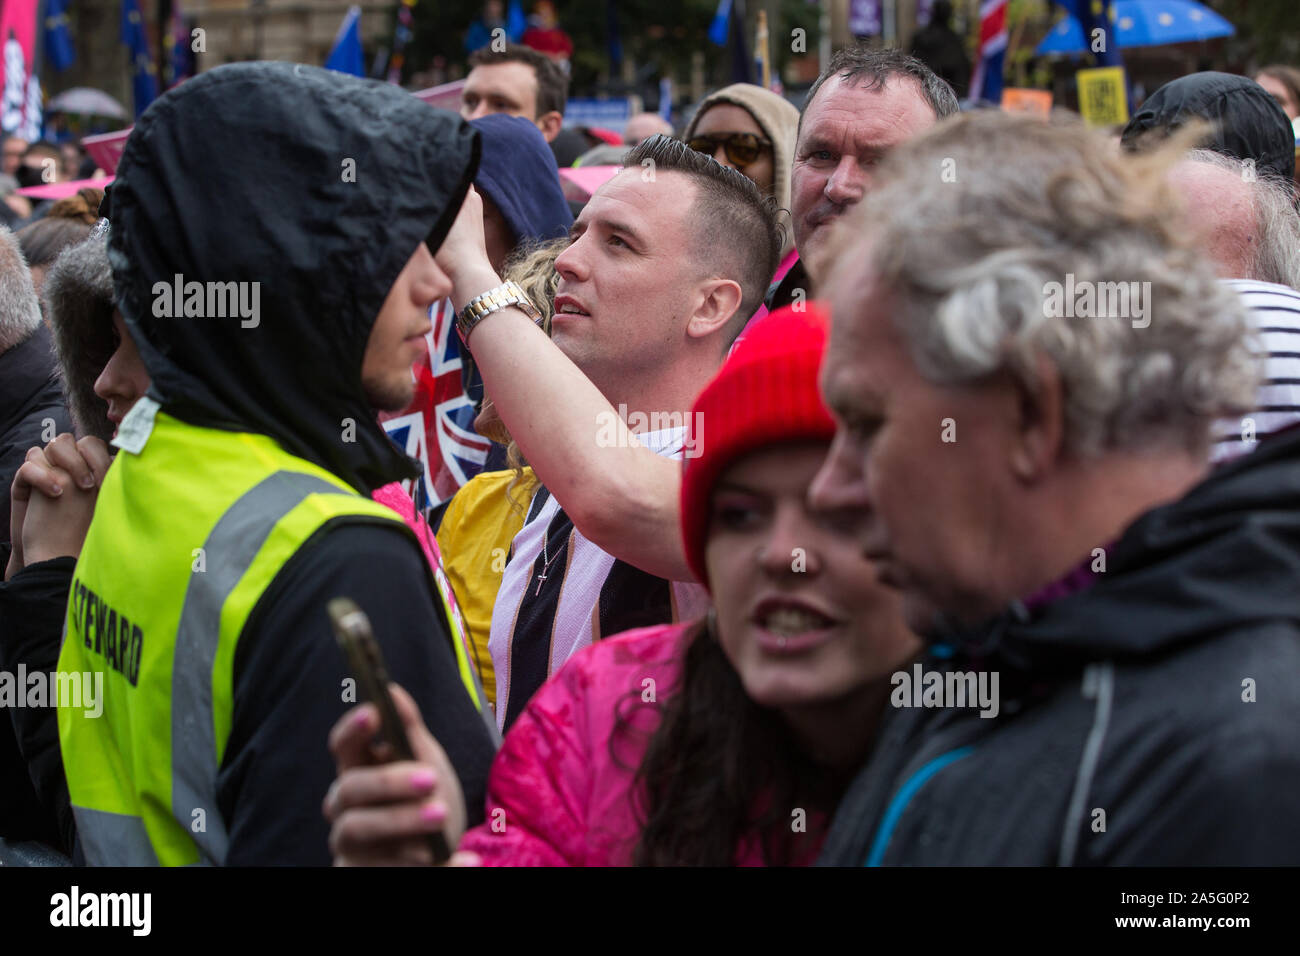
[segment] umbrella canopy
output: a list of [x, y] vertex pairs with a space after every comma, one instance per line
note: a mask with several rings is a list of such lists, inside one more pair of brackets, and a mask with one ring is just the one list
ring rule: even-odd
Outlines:
[[599, 165], [601, 166], [565, 167], [559, 170], [561, 186], [567, 200], [586, 203], [601, 185], [622, 171], [623, 167], [615, 165]]
[[126, 118], [126, 112], [122, 105], [111, 96], [102, 90], [85, 87], [77, 87], [65, 91], [53, 97], [46, 106], [46, 112], [60, 112], [91, 115], [113, 118]]
[[432, 106], [456, 112], [460, 110], [462, 92], [467, 83], [465, 78], [448, 83], [414, 92], [413, 95]]
[[[1120, 48], [1161, 45], [1204, 40], [1235, 34], [1235, 27], [1221, 16], [1203, 5], [1192, 0], [1119, 0], [1114, 4], [1115, 16], [1114, 40]], [[1077, 18], [1067, 15], [1049, 33], [1036, 49], [1036, 54], [1090, 52], [1090, 45]]]
[[67, 181], [22, 188], [15, 191], [19, 194], [34, 199], [42, 199], [58, 200], [74, 195], [83, 187], [92, 187], [104, 189], [113, 182], [114, 177], [110, 176], [104, 178]]

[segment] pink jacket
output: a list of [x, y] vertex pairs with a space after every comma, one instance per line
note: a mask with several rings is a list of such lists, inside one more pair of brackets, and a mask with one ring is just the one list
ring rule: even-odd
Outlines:
[[442, 566], [441, 557], [436, 540], [427, 522], [417, 517], [415, 504], [411, 497], [403, 490], [400, 482], [394, 482], [375, 489], [372, 495], [372, 499], [398, 513], [416, 536], [431, 566], [438, 569]]
[[[465, 834], [459, 849], [477, 852], [489, 866], [595, 866], [630, 865], [640, 828], [633, 802], [634, 776], [649, 736], [658, 725], [660, 709], [677, 687], [684, 633], [689, 622], [631, 630], [595, 643], [576, 654], [535, 695], [507, 735], [490, 771], [485, 823]], [[617, 761], [610, 755], [619, 704], [638, 733], [618, 735]], [[737, 854], [738, 865], [763, 865], [760, 849], [748, 843]], [[658, 707], [641, 703], [653, 699]]]

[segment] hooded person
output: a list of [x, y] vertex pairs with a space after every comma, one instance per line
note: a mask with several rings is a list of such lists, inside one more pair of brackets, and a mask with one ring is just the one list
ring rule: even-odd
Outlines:
[[484, 200], [485, 221], [492, 217], [494, 208], [506, 230], [506, 242], [495, 257], [489, 241], [489, 258], [503, 263], [513, 249], [525, 242], [541, 242], [566, 236], [574, 219], [559, 184], [557, 164], [544, 139], [534, 124], [522, 118], [505, 114], [491, 114], [471, 121], [470, 125], [479, 132], [482, 145], [480, 162], [473, 183]]
[[[788, 224], [788, 211], [791, 205], [791, 170], [799, 121], [799, 111], [783, 97], [753, 84], [737, 83], [718, 90], [702, 100], [681, 138], [695, 150], [703, 146], [691, 142], [712, 134], [713, 120], [704, 122], [709, 113], [719, 106], [731, 106], [743, 110], [757, 126], [768, 145], [760, 144], [759, 155], [750, 166], [740, 165], [729, 157], [727, 144], [718, 139], [712, 145], [713, 149], [704, 148], [721, 163], [737, 169], [755, 181], [775, 202], [782, 213], [786, 232], [780, 254], [781, 264], [777, 274], [782, 274], [794, 250], [793, 231]], [[756, 171], [760, 165], [763, 169], [761, 182]], [[718, 133], [750, 132], [729, 129]], [[767, 162], [770, 157], [770, 179], [766, 172]]]
[[[15, 541], [21, 541], [6, 569], [7, 580], [0, 585], [0, 671], [55, 672], [73, 573], [94, 510], [64, 509], [52, 469], [107, 467], [110, 457], [107, 445], [115, 436], [116, 425], [151, 385], [149, 375], [114, 303], [112, 276], [107, 256], [108, 221], [102, 219], [89, 238], [63, 251], [50, 268], [44, 290], [44, 311], [55, 342], [62, 388], [78, 436], [61, 434], [43, 448], [31, 448], [13, 483], [15, 505], [10, 523]], [[13, 770], [0, 778], [14, 782], [0, 799], [8, 808], [0, 817], [0, 835], [16, 838], [32, 837], [70, 854], [76, 841], [60, 754], [56, 714], [44, 707], [12, 711], [13, 738], [0, 739], [0, 763], [9, 763]], [[396, 511], [420, 539], [431, 567], [442, 568], [441, 556], [429, 526], [396, 482], [377, 488], [371, 497]], [[469, 641], [455, 597], [439, 575], [437, 581], [458, 639]]]
[[1244, 76], [1207, 71], [1180, 77], [1159, 87], [1132, 117], [1123, 131], [1121, 142], [1126, 149], [1138, 150], [1152, 137], [1160, 139], [1197, 117], [1210, 121], [1212, 128], [1211, 138], [1206, 147], [1239, 160], [1252, 161], [1258, 175], [1270, 175], [1289, 182], [1295, 175], [1295, 134], [1290, 120], [1276, 100], [1257, 83]]
[[428, 327], [427, 309], [450, 283], [431, 259], [460, 207], [478, 162], [478, 135], [463, 121], [385, 85], [302, 65], [254, 62], [216, 68], [157, 99], [132, 130], [110, 195], [108, 252], [115, 300], [152, 382], [122, 421], [73, 578], [60, 671], [91, 672], [101, 684], [102, 721], [74, 705], [59, 708], [60, 743], [80, 848], [89, 863], [325, 864], [330, 856], [317, 809], [333, 774], [322, 740], [345, 705], [355, 699], [355, 683], [333, 641], [326, 603], [350, 596], [368, 616], [391, 675], [407, 684], [425, 717], [444, 727], [447, 754], [462, 780], [471, 816], [477, 818], [494, 740], [466, 651], [457, 641], [415, 537], [396, 514], [368, 498], [377, 488], [418, 474], [418, 466], [387, 439], [374, 411], [410, 400], [409, 363]]

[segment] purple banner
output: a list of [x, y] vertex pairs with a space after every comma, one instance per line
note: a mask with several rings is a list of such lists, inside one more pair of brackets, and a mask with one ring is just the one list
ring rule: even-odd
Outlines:
[[879, 35], [882, 30], [882, 0], [851, 0], [849, 8], [848, 27], [851, 34], [855, 36], [870, 36]]

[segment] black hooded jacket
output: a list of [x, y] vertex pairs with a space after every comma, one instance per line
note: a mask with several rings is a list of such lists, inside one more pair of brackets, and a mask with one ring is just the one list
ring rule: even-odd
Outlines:
[[1149, 131], [1172, 132], [1196, 116], [1211, 122], [1212, 131], [1207, 147], [1234, 158], [1253, 160], [1257, 171], [1289, 182], [1295, 174], [1295, 140], [1292, 125], [1285, 112], [1267, 91], [1249, 78], [1237, 75], [1208, 71], [1180, 77], [1158, 88], [1132, 117], [1123, 131], [1122, 144], [1135, 149]]
[[[115, 297], [152, 377], [150, 395], [167, 413], [197, 426], [267, 434], [292, 453], [321, 465], [367, 496], [379, 485], [417, 474], [417, 465], [387, 439], [364, 395], [360, 369], [372, 326], [394, 281], [422, 240], [436, 251], [454, 219], [478, 165], [478, 136], [456, 115], [431, 108], [398, 88], [286, 62], [225, 65], [194, 78], [153, 103], [133, 129], [111, 190], [109, 251]], [[339, 691], [349, 674], [332, 635], [324, 604], [340, 594], [353, 596], [367, 610], [393, 679], [407, 688], [458, 772], [472, 825], [483, 818], [486, 777], [494, 752], [493, 738], [459, 679], [449, 633], [424, 557], [407, 530], [336, 522], [325, 526], [282, 568], [248, 618], [235, 653], [232, 727], [218, 777], [218, 805], [229, 831], [228, 864], [328, 864], [330, 857], [320, 803], [336, 772], [326, 744], [330, 728], [349, 706]], [[155, 313], [155, 284], [171, 285], [179, 281], [258, 283], [257, 317], [169, 317]]]
[[[288, 63], [233, 64], [195, 77], [154, 103], [133, 129], [110, 192], [110, 254], [115, 296], [152, 377], [151, 395], [170, 414], [195, 425], [267, 433], [294, 454], [315, 461], [366, 494], [382, 484], [418, 475], [418, 465], [388, 440], [362, 390], [360, 371], [370, 330], [391, 286], [422, 240], [436, 251], [454, 219], [479, 163], [479, 138], [468, 124], [385, 83], [359, 81], [330, 71]], [[177, 275], [187, 282], [258, 282], [260, 314], [255, 327], [238, 318], [192, 320], [156, 316], [156, 283], [172, 286]], [[356, 422], [355, 441], [342, 441], [343, 420]]]
[[1126, 530], [1092, 585], [1030, 614], [1019, 604], [986, 630], [927, 655], [924, 670], [999, 672], [999, 715], [985, 719], [974, 709], [889, 708], [872, 755], [841, 803], [819, 862], [834, 865], [1247, 865], [1300, 863], [1300, 679], [1300, 429], [1261, 442], [1256, 452], [1218, 470], [1177, 502], [1147, 512]]

